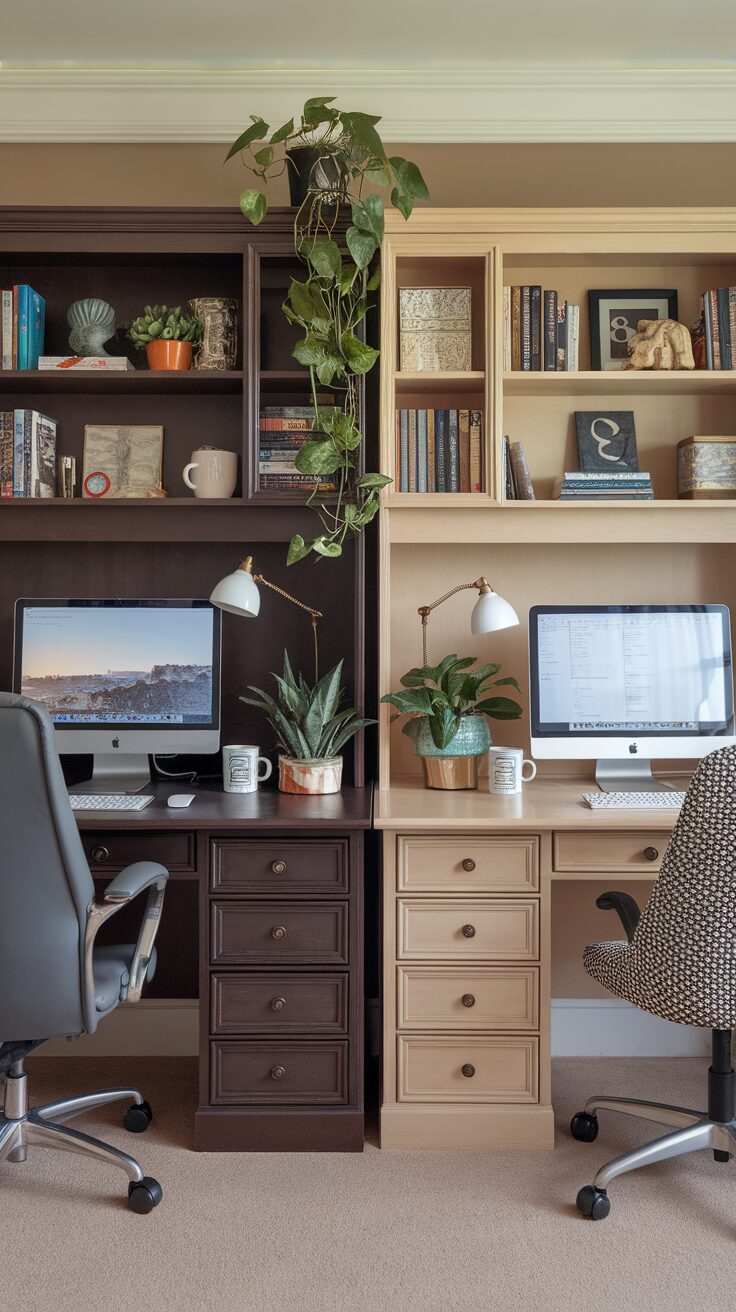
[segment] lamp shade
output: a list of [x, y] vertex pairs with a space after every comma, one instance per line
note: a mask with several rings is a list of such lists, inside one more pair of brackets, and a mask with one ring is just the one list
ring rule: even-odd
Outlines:
[[257, 617], [260, 609], [260, 592], [250, 572], [242, 567], [222, 579], [215, 587], [210, 596], [211, 603], [220, 609], [241, 616]]
[[497, 593], [491, 590], [483, 590], [480, 595], [473, 609], [471, 619], [471, 634], [476, 635], [493, 632], [514, 626], [519, 624], [519, 618], [513, 607]]

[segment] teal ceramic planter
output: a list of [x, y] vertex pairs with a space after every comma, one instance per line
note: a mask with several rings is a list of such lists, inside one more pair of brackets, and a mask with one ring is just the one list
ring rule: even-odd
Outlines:
[[441, 748], [436, 747], [433, 741], [428, 721], [423, 719], [413, 741], [414, 754], [421, 757], [461, 757], [478, 756], [487, 752], [491, 744], [491, 737], [487, 718], [483, 715], [468, 715], [463, 717], [458, 732], [448, 746]]

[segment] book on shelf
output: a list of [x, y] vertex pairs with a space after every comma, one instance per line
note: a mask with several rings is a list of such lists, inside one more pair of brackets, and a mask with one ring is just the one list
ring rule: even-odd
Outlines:
[[509, 441], [509, 453], [515, 491], [517, 500], [535, 500], [535, 494], [527, 462], [523, 444], [518, 441]]
[[32, 409], [16, 409], [11, 411], [0, 412], [0, 496], [4, 499], [14, 497], [53, 498], [56, 491], [56, 446], [57, 424], [55, 420]]
[[731, 370], [736, 368], [736, 287], [710, 289], [701, 296], [705, 342], [705, 367], [710, 370]]
[[563, 500], [653, 500], [654, 496], [650, 473], [633, 471], [615, 471], [593, 472], [568, 471], [556, 479], [553, 488], [553, 498]]
[[333, 479], [318, 478], [313, 475], [301, 473], [296, 466], [296, 460], [301, 450], [316, 435], [313, 426], [314, 411], [312, 406], [304, 405], [288, 406], [264, 406], [261, 410], [259, 420], [259, 485], [261, 489], [301, 490], [312, 489], [317, 486], [320, 491], [331, 492], [336, 490], [336, 484]]
[[503, 353], [504, 371], [577, 371], [579, 366], [579, 307], [562, 299], [557, 291], [544, 289], [539, 284], [503, 287]]
[[117, 356], [91, 356], [83, 357], [72, 355], [64, 356], [40, 356], [37, 367], [39, 371], [76, 370], [91, 370], [112, 372], [135, 371], [135, 366], [127, 357]]
[[0, 363], [3, 369], [28, 371], [36, 369], [43, 350], [45, 325], [45, 299], [28, 284], [17, 284], [0, 292]]
[[397, 446], [394, 465], [397, 490], [401, 492], [481, 492], [483, 476], [482, 437], [482, 412], [477, 409], [423, 409], [403, 408], [396, 411], [395, 436]]

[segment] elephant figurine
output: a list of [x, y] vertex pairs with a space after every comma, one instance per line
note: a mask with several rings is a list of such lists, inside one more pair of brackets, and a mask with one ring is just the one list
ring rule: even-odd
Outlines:
[[691, 370], [695, 367], [690, 330], [683, 324], [671, 319], [658, 320], [639, 320], [637, 333], [630, 338], [628, 346], [629, 358], [623, 368], [641, 370]]

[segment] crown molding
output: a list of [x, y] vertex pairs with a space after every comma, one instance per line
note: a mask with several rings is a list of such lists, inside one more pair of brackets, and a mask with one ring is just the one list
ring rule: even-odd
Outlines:
[[426, 65], [420, 68], [244, 68], [79, 66], [33, 65], [22, 67], [0, 64], [0, 142], [222, 143], [233, 140], [252, 109], [272, 123], [281, 123], [309, 96], [330, 90], [343, 102], [358, 102], [366, 112], [382, 112], [382, 135], [386, 141], [442, 143], [607, 142], [728, 142], [736, 140], [736, 62], [684, 64], [626, 64]]

